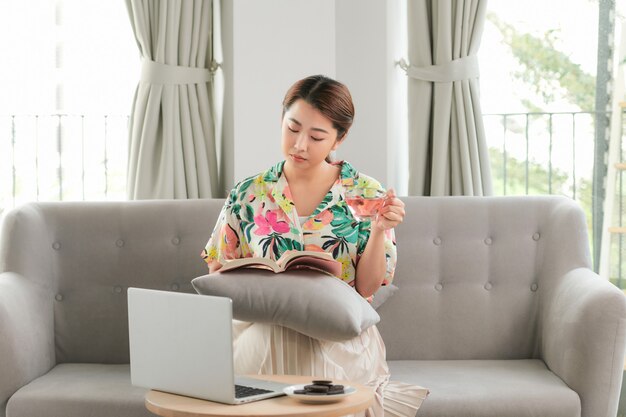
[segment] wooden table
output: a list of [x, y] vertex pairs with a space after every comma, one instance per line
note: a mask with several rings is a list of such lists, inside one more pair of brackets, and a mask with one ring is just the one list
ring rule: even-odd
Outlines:
[[[347, 381], [335, 381], [336, 383], [356, 388], [357, 392], [344, 398], [338, 402], [322, 404], [315, 404], [303, 403], [292, 397], [284, 396], [238, 405], [230, 405], [182, 396], [153, 390], [148, 392], [145, 398], [145, 405], [150, 412], [163, 417], [186, 417], [261, 416], [300, 417], [339, 417], [365, 410], [374, 402], [374, 391], [369, 387]], [[314, 379], [325, 379], [307, 376], [277, 375], [265, 376], [251, 376], [289, 384], [302, 384], [309, 383]]]

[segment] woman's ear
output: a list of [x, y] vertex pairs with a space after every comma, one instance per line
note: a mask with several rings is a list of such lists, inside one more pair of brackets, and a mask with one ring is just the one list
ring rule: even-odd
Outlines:
[[342, 136], [337, 138], [334, 145], [333, 146], [332, 150], [336, 150], [339, 145], [344, 141], [348, 133], [348, 131], [345, 131]]

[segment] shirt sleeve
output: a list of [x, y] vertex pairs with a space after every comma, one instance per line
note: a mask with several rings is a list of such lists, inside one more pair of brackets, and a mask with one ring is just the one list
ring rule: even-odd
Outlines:
[[239, 218], [233, 211], [235, 193], [231, 192], [222, 209], [212, 233], [205, 247], [201, 252], [201, 256], [207, 264], [217, 261], [222, 264], [228, 260], [236, 259], [244, 257], [244, 249], [245, 243], [241, 238], [241, 230]]

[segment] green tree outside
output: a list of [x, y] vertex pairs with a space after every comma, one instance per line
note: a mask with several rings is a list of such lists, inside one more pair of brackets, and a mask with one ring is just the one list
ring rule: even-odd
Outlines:
[[[576, 106], [582, 111], [593, 111], [595, 103], [595, 76], [586, 72], [565, 53], [557, 49], [558, 31], [550, 30], [540, 37], [518, 31], [514, 26], [503, 21], [494, 13], [488, 13], [487, 18], [501, 33], [504, 43], [509, 46], [512, 54], [519, 64], [519, 69], [512, 74], [514, 78], [521, 81], [528, 86], [529, 95], [520, 100], [528, 112], [543, 112], [554, 111], [554, 103], [564, 100]], [[506, 156], [506, 195], [544, 195], [549, 193], [548, 168], [543, 164], [533, 161], [528, 161], [528, 190], [526, 190], [526, 161]], [[575, 178], [576, 190], [572, 189], [573, 180], [569, 173], [554, 168], [551, 174], [552, 183], [551, 188], [552, 194], [561, 194], [571, 197], [575, 195], [586, 214], [589, 236], [592, 237], [592, 178], [579, 177]], [[489, 148], [495, 194], [504, 194], [504, 161], [502, 148]], [[523, 132], [524, 126], [509, 119], [506, 132], [519, 133]], [[592, 238], [589, 243], [593, 245]]]

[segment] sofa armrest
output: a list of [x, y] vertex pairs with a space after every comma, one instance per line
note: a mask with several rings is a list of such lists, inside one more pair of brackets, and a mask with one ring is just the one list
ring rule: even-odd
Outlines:
[[45, 373], [55, 365], [55, 355], [53, 325], [53, 312], [52, 297], [49, 291], [18, 274], [11, 272], [2, 272], [0, 278], [0, 416], [4, 416], [7, 402], [14, 392], [37, 377]]
[[619, 289], [587, 268], [578, 268], [570, 271], [554, 282], [554, 287], [546, 289], [541, 301], [541, 350], [542, 356], [548, 367], [581, 396], [582, 416], [593, 417], [615, 416], [617, 408], [622, 379], [626, 341], [626, 297]]

